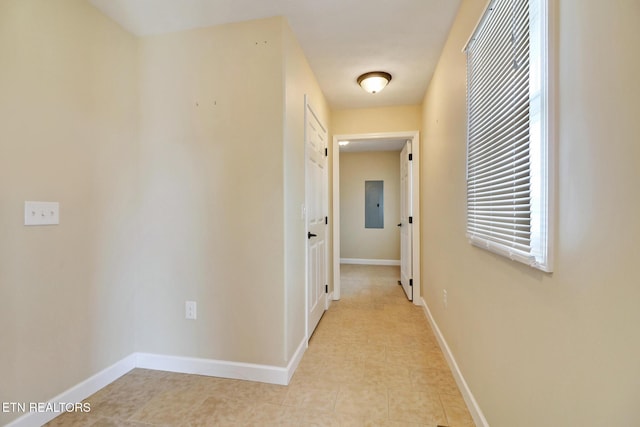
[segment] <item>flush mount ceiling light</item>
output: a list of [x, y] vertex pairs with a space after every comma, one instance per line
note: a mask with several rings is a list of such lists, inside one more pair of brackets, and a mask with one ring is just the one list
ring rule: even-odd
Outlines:
[[338, 142], [339, 146], [345, 146], [349, 144], [351, 142], [347, 140], [344, 141], [340, 141]]
[[363, 74], [358, 77], [357, 81], [360, 86], [366, 91], [370, 93], [374, 94], [380, 91], [385, 88], [392, 78], [392, 77], [389, 73], [381, 71], [375, 71]]

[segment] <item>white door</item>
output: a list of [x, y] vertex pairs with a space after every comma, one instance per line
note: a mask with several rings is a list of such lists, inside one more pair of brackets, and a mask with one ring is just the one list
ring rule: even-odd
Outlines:
[[328, 213], [327, 152], [327, 132], [310, 107], [306, 105], [305, 118], [306, 195], [307, 253], [307, 340], [311, 337], [326, 307], [327, 277], [327, 217]]
[[401, 284], [409, 300], [413, 300], [413, 293], [412, 282], [413, 272], [412, 267], [413, 263], [412, 248], [412, 191], [411, 184], [412, 170], [411, 172], [412, 163], [410, 159], [411, 153], [411, 142], [407, 141], [401, 153], [400, 159], [401, 183], [401, 216], [399, 225], [401, 237]]

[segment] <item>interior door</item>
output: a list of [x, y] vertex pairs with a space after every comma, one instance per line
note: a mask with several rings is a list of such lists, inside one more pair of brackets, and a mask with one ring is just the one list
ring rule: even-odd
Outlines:
[[412, 170], [411, 172], [412, 163], [410, 159], [411, 151], [411, 142], [407, 141], [400, 155], [401, 187], [401, 215], [399, 227], [400, 227], [401, 255], [401, 277], [400, 282], [409, 300], [413, 300], [412, 275], [413, 275], [412, 248], [412, 191], [411, 184]]
[[327, 217], [328, 213], [327, 152], [327, 132], [311, 108], [306, 104], [305, 119], [306, 124], [305, 135], [306, 181], [307, 264], [307, 339], [311, 337], [326, 307], [327, 265]]

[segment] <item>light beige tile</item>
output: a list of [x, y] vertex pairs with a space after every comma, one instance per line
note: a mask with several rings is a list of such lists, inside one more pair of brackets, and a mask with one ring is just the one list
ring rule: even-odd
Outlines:
[[377, 361], [367, 361], [365, 364], [365, 372], [362, 383], [366, 385], [391, 388], [407, 388], [411, 387], [410, 370], [401, 364], [389, 363], [385, 361], [381, 362]]
[[473, 422], [422, 310], [408, 302], [401, 288], [397, 284], [398, 268], [383, 266], [342, 266], [342, 300], [334, 302], [321, 321], [289, 386], [282, 386], [253, 382], [139, 369], [135, 369], [87, 399], [93, 410], [88, 414], [66, 414], [49, 425], [61, 426], [134, 427], [168, 425], [185, 427], [214, 425], [299, 426], [430, 426], [443, 425], [469, 427]]
[[275, 405], [267, 403], [258, 403], [243, 421], [243, 425], [260, 427], [267, 426], [286, 426], [297, 427], [304, 424], [302, 424], [303, 413], [297, 411], [290, 407], [279, 405]]
[[363, 416], [368, 416], [381, 419], [388, 418], [389, 410], [387, 391], [386, 387], [377, 387], [362, 385], [348, 385], [340, 388], [337, 398], [335, 408], [336, 413]]
[[412, 386], [419, 389], [421, 388], [429, 390], [439, 394], [460, 395], [460, 392], [450, 371], [440, 370], [441, 369], [419, 368], [411, 371], [410, 377], [411, 375]]
[[[381, 419], [366, 419], [366, 417], [362, 425], [365, 427], [426, 427], [426, 424], [413, 423], [398, 421], [391, 420], [387, 419], [379, 420]], [[430, 427], [436, 427], [435, 426], [428, 426]]]
[[330, 412], [334, 410], [336, 399], [338, 392], [338, 387], [327, 387], [314, 384], [303, 384], [301, 385], [290, 385], [287, 395], [284, 402], [284, 405], [316, 411]]
[[361, 427], [363, 423], [362, 417], [356, 415], [322, 412], [307, 411], [303, 417], [301, 426], [310, 427]]
[[348, 361], [336, 366], [332, 366], [323, 373], [324, 377], [328, 380], [337, 385], [361, 383], [365, 375], [364, 362], [359, 360], [355, 360], [353, 361]]
[[433, 350], [425, 352], [426, 358], [426, 362], [428, 367], [438, 369], [449, 372], [450, 370], [449, 366], [441, 351], [438, 349], [433, 349]]
[[[147, 427], [152, 426], [149, 424], [133, 421], [119, 419], [105, 418], [99, 418], [95, 423], [90, 426], [93, 427]], [[157, 424], [153, 424], [154, 427], [159, 426], [163, 425]]]
[[408, 422], [427, 424], [435, 424], [446, 425], [447, 421], [445, 413], [438, 394], [411, 389], [389, 389], [389, 420]]
[[206, 397], [196, 391], [190, 391], [186, 389], [164, 392], [153, 398], [136, 412], [131, 418], [131, 420], [149, 423], [160, 424], [178, 424], [194, 411], [194, 409], [202, 403]]
[[475, 427], [473, 420], [462, 397], [458, 395], [447, 395], [441, 394], [440, 399], [444, 409], [448, 422], [448, 427]]
[[348, 360], [365, 361], [382, 361], [386, 360], [386, 345], [374, 342], [365, 342], [367, 343], [354, 344], [348, 345], [346, 351], [346, 357]]
[[44, 425], [47, 427], [88, 427], [93, 425], [98, 419], [90, 413], [70, 413], [63, 413], [55, 418], [51, 421]]
[[142, 386], [138, 388], [131, 386], [124, 388], [113, 389], [108, 392], [94, 395], [84, 401], [91, 405], [91, 415], [95, 417], [105, 417], [117, 419], [128, 419], [142, 407], [148, 403], [152, 398], [161, 393], [159, 390], [150, 390]]
[[246, 402], [255, 402], [260, 400], [262, 396], [260, 388], [262, 384], [255, 382], [240, 380], [234, 380], [231, 382], [227, 382], [220, 388], [215, 390], [211, 395], [215, 397], [223, 396], [229, 399], [233, 399]]
[[241, 401], [220, 397], [209, 397], [199, 405], [186, 413], [181, 414], [180, 419], [171, 422], [175, 425], [182, 425], [192, 427], [203, 427], [229, 425], [243, 425], [249, 418], [253, 412], [255, 405], [245, 401]]
[[311, 369], [299, 370], [294, 374], [288, 388], [295, 386], [299, 387], [302, 386], [318, 386], [324, 388], [331, 388], [337, 391], [342, 381], [334, 376], [326, 375], [330, 368], [325, 365], [319, 365]]
[[271, 384], [262, 383], [258, 383], [256, 389], [257, 394], [256, 401], [265, 403], [269, 403], [279, 405], [283, 404], [288, 392], [288, 387], [286, 386]]
[[439, 369], [448, 370], [448, 366], [441, 355], [431, 351], [429, 352], [422, 351], [418, 348], [402, 346], [389, 346], [387, 353], [387, 361], [401, 361], [408, 366], [417, 369]]

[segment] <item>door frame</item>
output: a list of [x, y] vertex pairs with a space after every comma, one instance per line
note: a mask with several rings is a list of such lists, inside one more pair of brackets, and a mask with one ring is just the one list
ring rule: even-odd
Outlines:
[[338, 142], [342, 140], [352, 141], [370, 139], [400, 139], [405, 138], [412, 141], [412, 211], [413, 222], [412, 237], [413, 303], [421, 306], [421, 281], [420, 258], [420, 146], [419, 131], [404, 131], [400, 132], [370, 133], [333, 135], [332, 158], [332, 200], [333, 204], [332, 217], [332, 233], [333, 295], [333, 300], [339, 300], [341, 293], [340, 266], [340, 159]]

